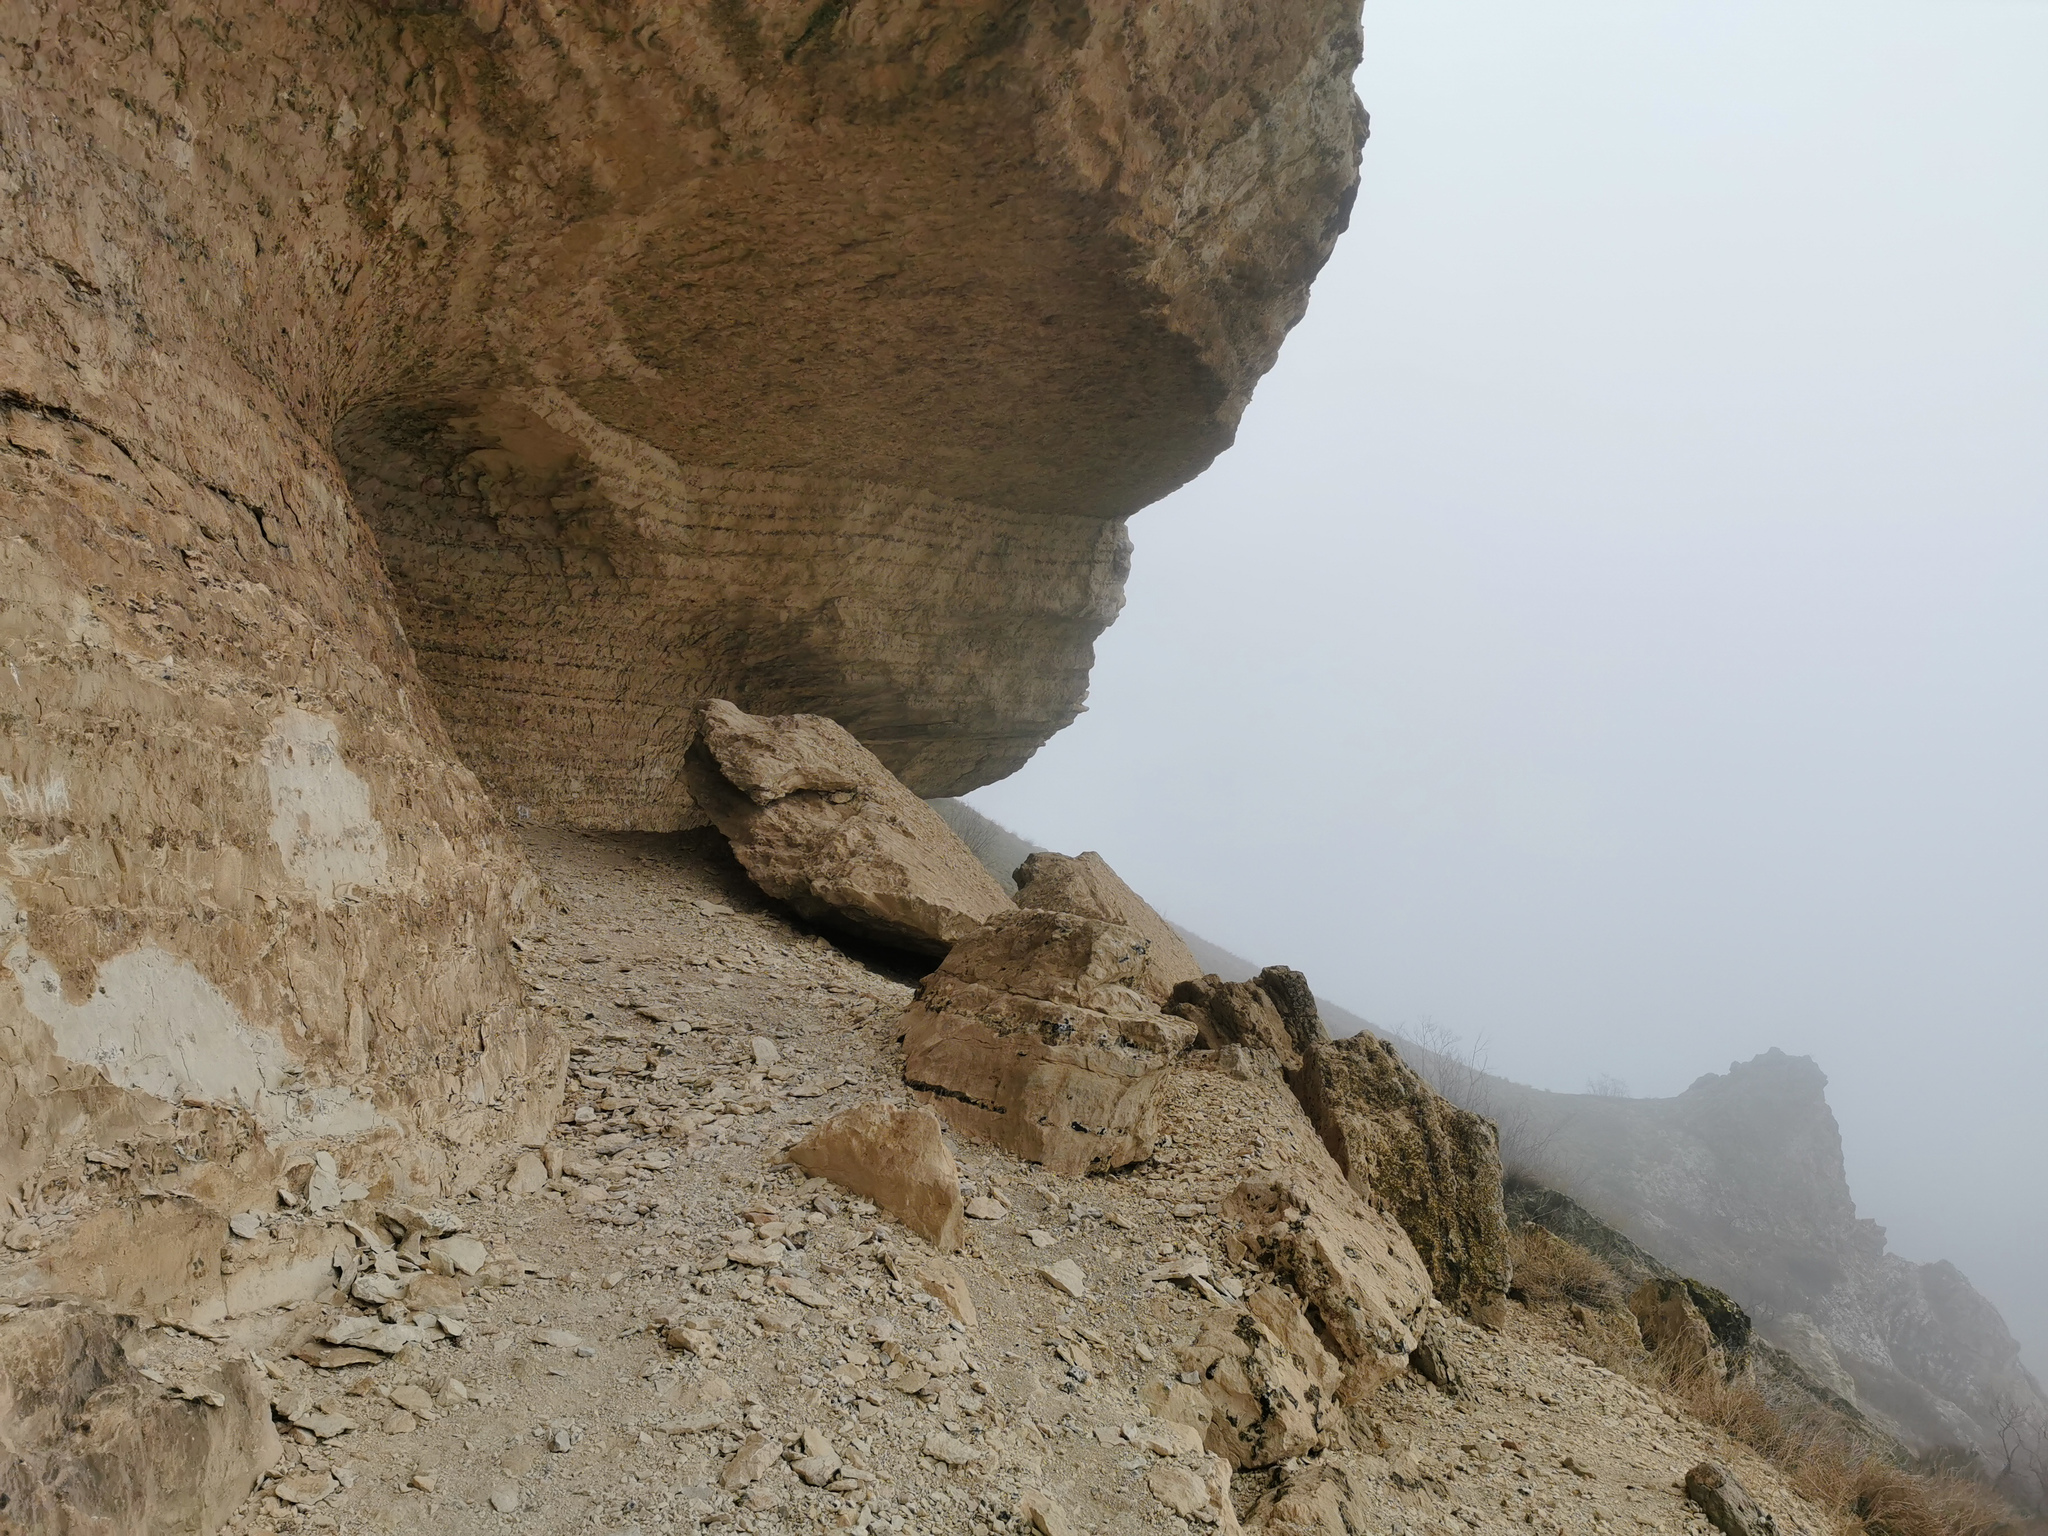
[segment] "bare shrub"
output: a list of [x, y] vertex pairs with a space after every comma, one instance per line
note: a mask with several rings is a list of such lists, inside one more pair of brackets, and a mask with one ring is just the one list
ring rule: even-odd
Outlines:
[[1401, 1034], [1406, 1059], [1433, 1087], [1454, 1104], [1495, 1123], [1504, 1171], [1556, 1187], [1566, 1182], [1553, 1157], [1553, 1147], [1572, 1122], [1572, 1116], [1549, 1108], [1539, 1115], [1535, 1107], [1543, 1098], [1493, 1075], [1487, 1070], [1488, 1050], [1484, 1035], [1467, 1045], [1457, 1033], [1426, 1016]]
[[1530, 1305], [1572, 1303], [1603, 1310], [1620, 1306], [1625, 1291], [1617, 1273], [1597, 1256], [1539, 1227], [1527, 1226], [1509, 1233], [1514, 1291]]

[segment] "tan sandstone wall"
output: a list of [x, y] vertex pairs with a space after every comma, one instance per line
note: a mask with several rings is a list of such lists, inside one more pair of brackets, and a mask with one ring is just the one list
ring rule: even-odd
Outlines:
[[[517, 996], [504, 951], [525, 878], [499, 838], [498, 811], [584, 825], [667, 828], [697, 819], [677, 773], [698, 698], [834, 715], [923, 793], [957, 792], [1009, 772], [1081, 706], [1093, 636], [1115, 615], [1128, 554], [1119, 519], [1200, 470], [1225, 443], [1346, 217], [1364, 121], [1347, 83], [1359, 39], [1351, 0], [1272, 6], [972, 0], [947, 6], [347, 0], [0, 1], [0, 963], [0, 1188], [49, 1240], [0, 1271], [0, 1294], [80, 1272], [76, 1254], [148, 1253], [94, 1285], [164, 1295], [204, 1279], [217, 1215], [317, 1142], [366, 1180], [433, 1186], [539, 1126], [553, 1107], [560, 1057]], [[131, 1166], [80, 1159], [116, 1143]]]

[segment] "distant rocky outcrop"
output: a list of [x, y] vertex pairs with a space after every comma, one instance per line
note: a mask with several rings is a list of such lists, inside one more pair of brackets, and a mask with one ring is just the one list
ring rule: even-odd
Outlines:
[[1677, 1097], [1658, 1100], [1558, 1094], [1526, 1088], [1411, 1046], [1408, 1056], [1449, 1094], [1511, 1129], [1523, 1163], [1658, 1263], [1649, 1273], [1684, 1274], [1727, 1293], [1754, 1317], [1757, 1330], [1820, 1389], [1846, 1399], [1882, 1429], [1921, 1451], [1949, 1445], [1988, 1450], [1997, 1442], [1992, 1415], [2000, 1398], [2048, 1412], [2048, 1400], [2019, 1360], [2019, 1347], [1995, 1309], [1950, 1263], [1917, 1264], [1887, 1252], [1883, 1228], [1857, 1215], [1845, 1174], [1839, 1131], [1825, 1098], [1826, 1077], [1813, 1061], [1774, 1050], [1701, 1079]]

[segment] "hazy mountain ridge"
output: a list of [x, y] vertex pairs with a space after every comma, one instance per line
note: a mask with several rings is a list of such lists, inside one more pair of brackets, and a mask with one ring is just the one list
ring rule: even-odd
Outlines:
[[[1759, 1332], [1813, 1376], [1911, 1446], [1994, 1449], [2000, 1400], [2048, 1414], [2048, 1396], [2020, 1361], [2019, 1346], [1998, 1310], [1952, 1263], [1915, 1263], [1887, 1251], [1884, 1228], [1857, 1215], [1845, 1168], [1840, 1131], [1825, 1096], [1826, 1076], [1814, 1061], [1775, 1050], [1700, 1079], [1671, 1099], [1641, 1099], [1540, 1090], [1484, 1072], [1475, 1062], [1425, 1047], [1318, 998], [1332, 1036], [1368, 1031], [1395, 1040], [1413, 1065], [1450, 1099], [1499, 1123], [1504, 1158], [1573, 1198], [1668, 1265], [1729, 1292], [1753, 1314]], [[958, 801], [934, 804], [1001, 879], [1035, 846]], [[1202, 965], [1228, 980], [1250, 977], [1259, 967], [1186, 929], [1177, 929]]]
[[1921, 1448], [1956, 1443], [1987, 1450], [1997, 1441], [1993, 1418], [2000, 1398], [2048, 1407], [1998, 1309], [1949, 1262], [1918, 1264], [1887, 1251], [1884, 1228], [1857, 1214], [1844, 1167], [1839, 1129], [1825, 1098], [1826, 1076], [1815, 1062], [1774, 1050], [1699, 1079], [1674, 1098], [1643, 1100], [1527, 1088], [1410, 1042], [1410, 1060], [1448, 1096], [1498, 1120], [1509, 1157], [1576, 1199], [1664, 1261], [1731, 1293], [1754, 1314], [1760, 1332], [1906, 1442]]

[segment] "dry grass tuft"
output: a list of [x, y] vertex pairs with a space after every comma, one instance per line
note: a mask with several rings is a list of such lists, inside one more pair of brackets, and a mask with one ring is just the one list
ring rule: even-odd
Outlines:
[[1512, 1231], [1509, 1238], [1515, 1293], [1532, 1306], [1572, 1303], [1603, 1310], [1621, 1306], [1625, 1290], [1615, 1271], [1597, 1256], [1539, 1227], [1529, 1226]]

